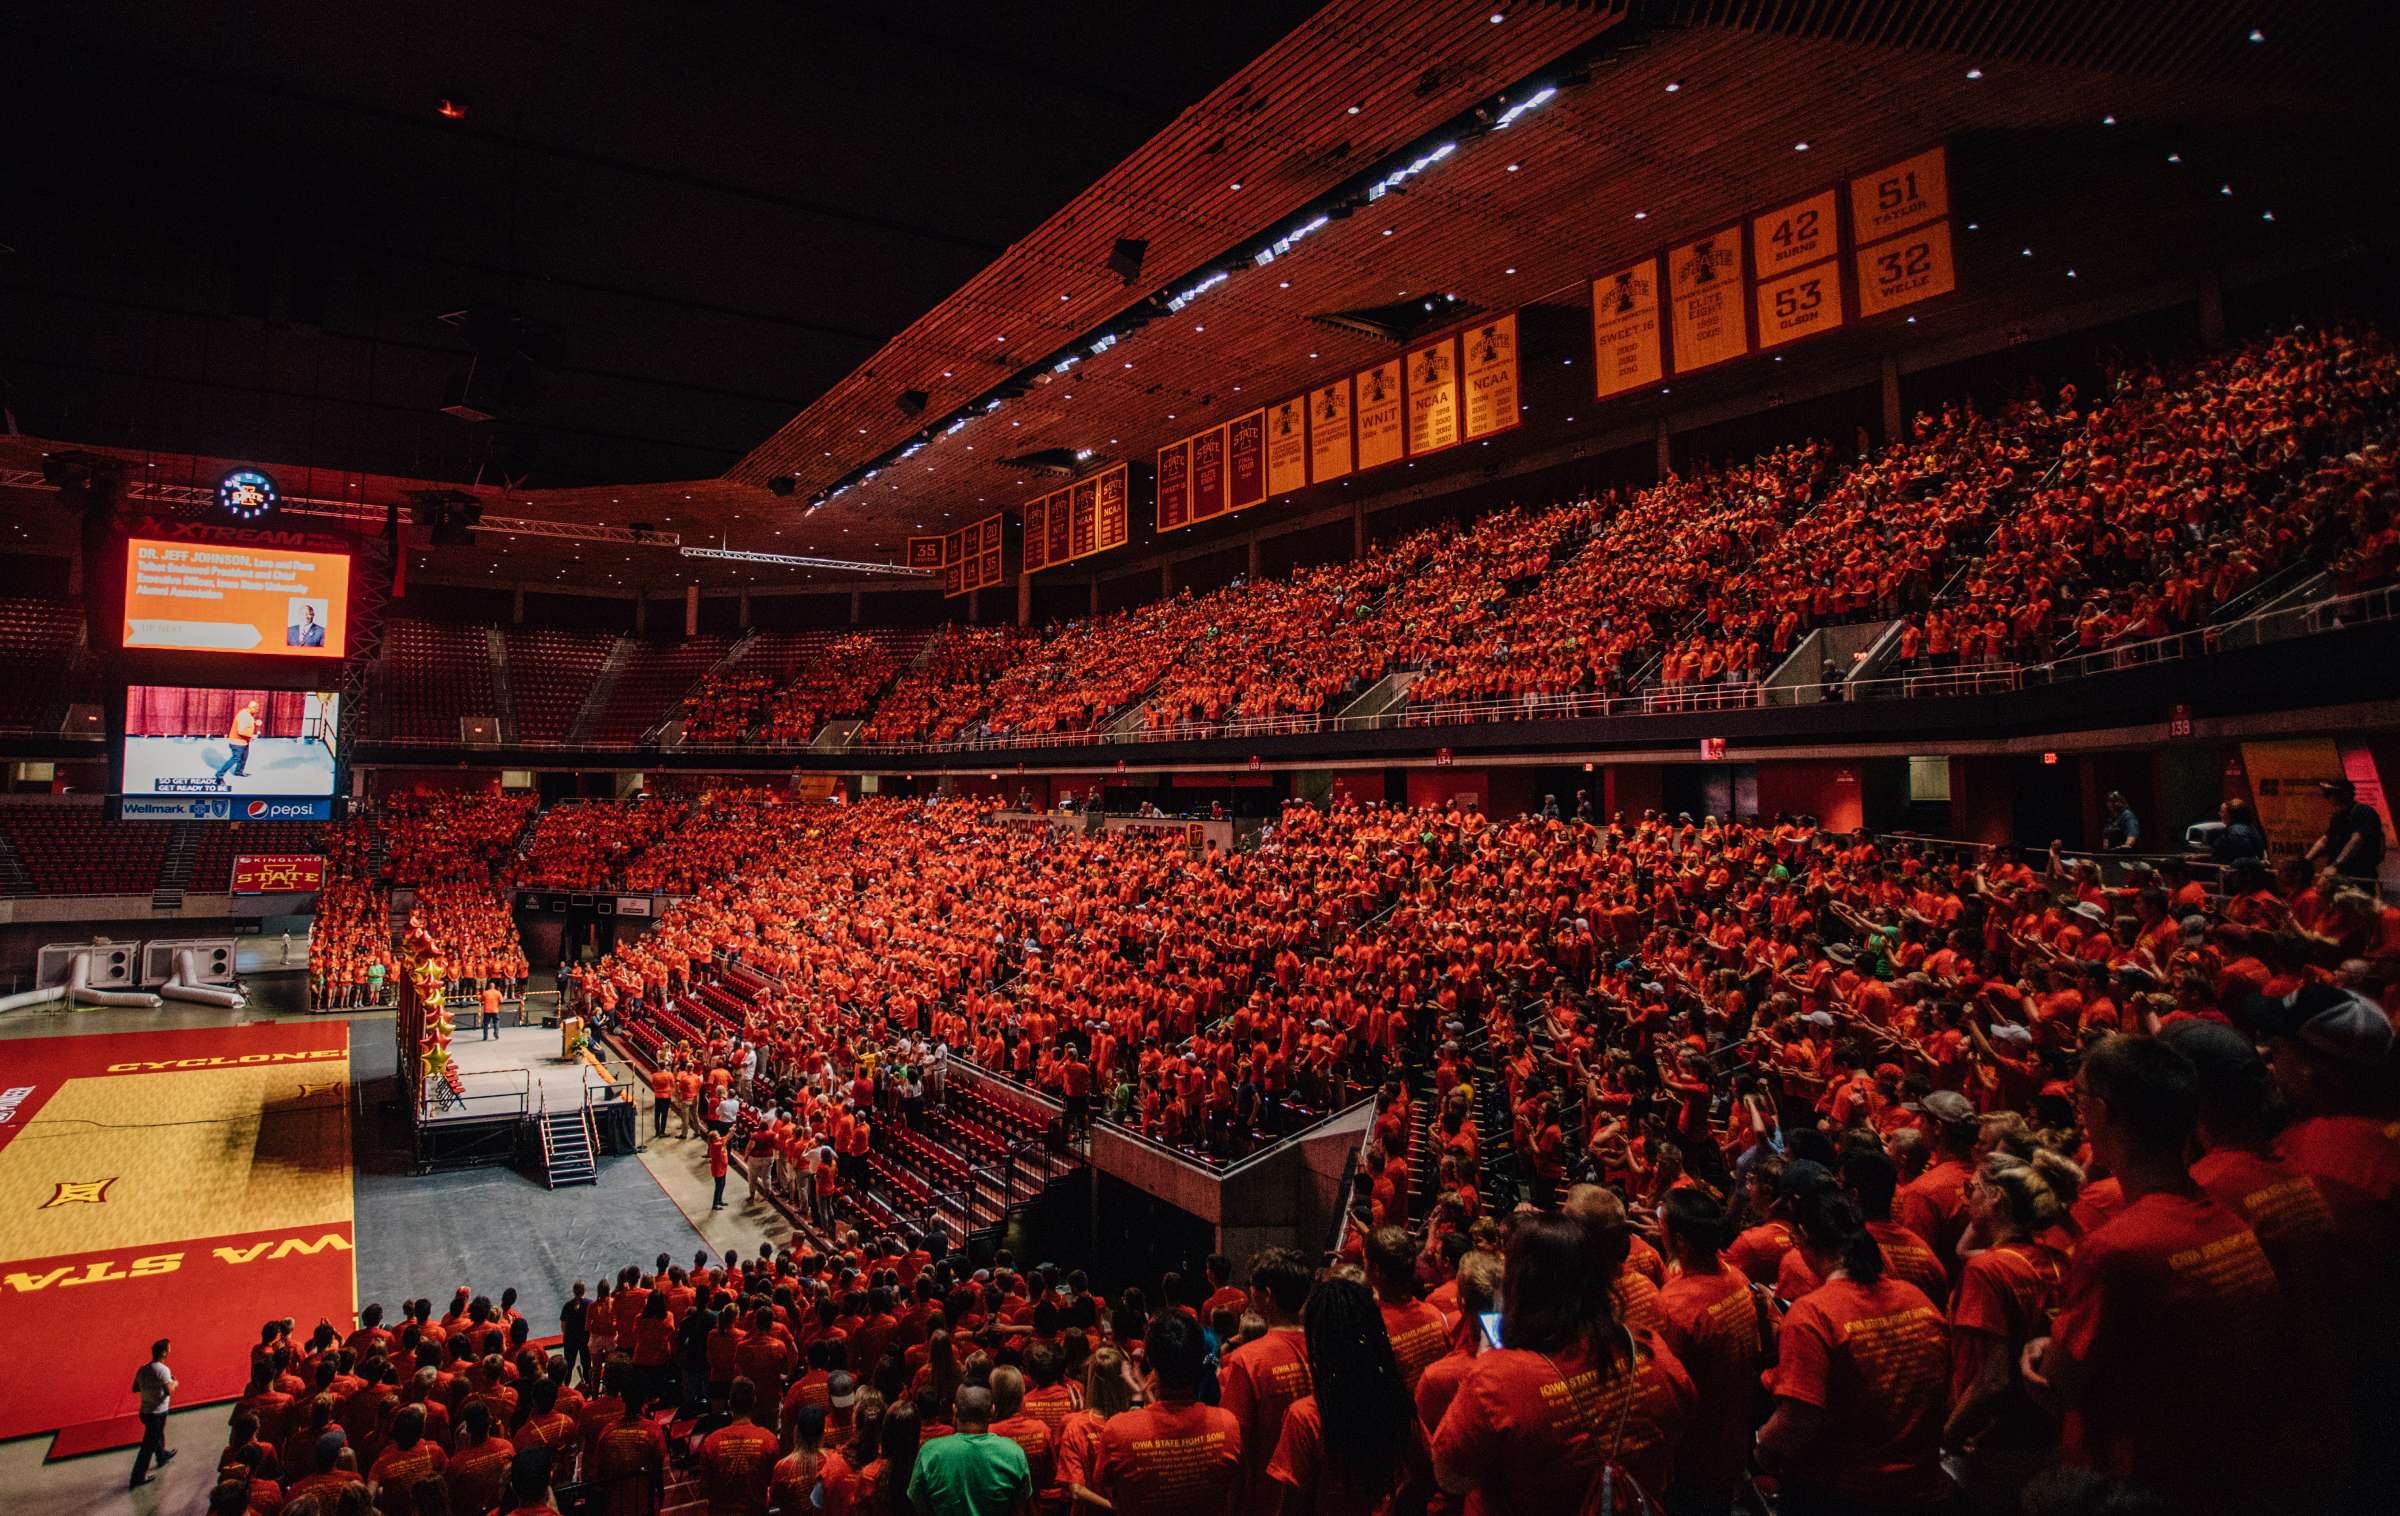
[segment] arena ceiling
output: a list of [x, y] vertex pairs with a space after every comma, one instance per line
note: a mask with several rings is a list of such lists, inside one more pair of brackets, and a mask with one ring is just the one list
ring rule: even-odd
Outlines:
[[[2360, 177], [2393, 134], [2393, 105], [2372, 64], [2392, 54], [2392, 14], [2363, 0], [2259, 12], [2237, 0], [1969, 0], [1748, 3], [1528, 4], [1335, 0], [1208, 80], [1196, 58], [1153, 78], [1141, 63], [1191, 38], [1081, 34], [1068, 75], [1103, 94], [1096, 104], [1052, 80], [996, 119], [964, 122], [934, 106], [814, 187], [845, 207], [841, 236], [792, 242], [716, 220], [678, 228], [633, 196], [595, 232], [626, 285], [708, 290], [718, 304], [826, 311], [848, 342], [775, 335], [705, 312], [659, 315], [663, 364], [708, 378], [660, 416], [709, 448], [746, 429], [748, 451], [717, 475], [661, 483], [655, 464], [701, 455], [664, 449], [605, 478], [491, 491], [491, 512], [658, 527], [761, 551], [891, 558], [904, 537], [1014, 507], [1055, 484], [1002, 460], [1050, 448], [1137, 460], [1196, 427], [1386, 356], [1390, 345], [1314, 318], [1438, 293], [1480, 310], [1524, 307], [1570, 357], [1592, 275], [1939, 141], [1952, 143], [1958, 210], [1983, 240], [1960, 250], [1960, 295], [1926, 307], [1917, 330], [1868, 325], [1791, 350], [1795, 367], [1888, 355], [2201, 263], [2232, 265], [2390, 216], [2389, 192]], [[811, 582], [784, 570], [690, 562], [648, 546], [541, 557], [539, 575], [524, 575], [525, 545], [491, 535], [417, 564], [419, 573], [594, 588]], [[1773, 383], [1754, 363], [1734, 363], [1678, 394], [1575, 407], [1578, 375], [1553, 375], [1518, 442], [1566, 437]], [[733, 106], [711, 96], [665, 139], [702, 147], [715, 121], [742, 118], [741, 150], [706, 154], [706, 177], [761, 172], [762, 139], [810, 146], [820, 118], [777, 97]], [[1244, 266], [1172, 316], [1159, 308], [1240, 251], [1445, 141], [1457, 150], [1263, 266]], [[1162, 78], [1188, 85], [1191, 103], [1136, 140], [1099, 143], [1069, 121], [1139, 117], [1122, 97], [1171, 98]], [[865, 208], [906, 203], [919, 257], [861, 257]], [[358, 470], [362, 491], [461, 472], [346, 457], [339, 448], [302, 455]], [[767, 375], [802, 404], [709, 398]], [[1059, 375], [1052, 360], [1114, 330], [1116, 345]], [[1108, 266], [1120, 237], [1147, 244], [1133, 281]], [[1500, 131], [1490, 123], [1548, 85], [1559, 92]], [[837, 8], [819, 23], [845, 35], [868, 24]], [[864, 100], [876, 123], [896, 115], [890, 90]], [[590, 457], [619, 461], [639, 450], [621, 436]], [[594, 151], [636, 151], [602, 124]], [[565, 223], [545, 230], [554, 257], [574, 241]], [[573, 422], [541, 445], [575, 451]], [[573, 91], [554, 79], [540, 87], [553, 108]], [[724, 196], [676, 185], [694, 203]]]

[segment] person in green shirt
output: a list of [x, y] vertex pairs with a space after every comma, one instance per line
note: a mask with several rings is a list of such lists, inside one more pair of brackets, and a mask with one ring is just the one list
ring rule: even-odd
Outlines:
[[382, 1003], [385, 977], [385, 967], [379, 960], [369, 963], [368, 970], [369, 1005], [378, 1005]]
[[988, 1388], [970, 1385], [959, 1388], [955, 1402], [956, 1432], [921, 1445], [907, 1491], [911, 1505], [928, 1516], [1030, 1516], [1032, 1505], [1030, 1470], [1024, 1451], [1015, 1441], [989, 1432], [995, 1402]]

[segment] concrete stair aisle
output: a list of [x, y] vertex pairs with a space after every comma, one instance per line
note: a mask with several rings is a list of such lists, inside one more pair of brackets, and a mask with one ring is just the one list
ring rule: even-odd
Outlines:
[[35, 884], [25, 867], [13, 841], [4, 830], [0, 830], [0, 897], [30, 896], [36, 892]]
[[194, 872], [198, 848], [198, 823], [181, 822], [174, 824], [152, 895], [153, 912], [166, 913], [179, 909]]
[[571, 745], [589, 741], [594, 723], [607, 708], [619, 679], [631, 655], [632, 644], [629, 639], [619, 637], [613, 644], [567, 731], [565, 741]]
[[501, 628], [486, 628], [487, 649], [501, 739], [513, 743], [517, 737], [517, 723], [512, 690], [510, 685], [506, 641]]

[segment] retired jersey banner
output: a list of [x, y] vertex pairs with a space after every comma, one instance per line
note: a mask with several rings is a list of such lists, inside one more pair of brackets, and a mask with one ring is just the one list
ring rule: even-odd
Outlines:
[[943, 536], [943, 581], [945, 598], [955, 597], [966, 592], [964, 561], [963, 531], [952, 531]]
[[1669, 255], [1672, 351], [1676, 372], [1685, 373], [1743, 356], [1748, 350], [1748, 335], [1741, 270], [1741, 227], [1737, 224], [1678, 248]]
[[1191, 438], [1192, 460], [1191, 518], [1196, 523], [1211, 519], [1226, 512], [1225, 430], [1218, 426]]
[[1051, 497], [1044, 496], [1028, 503], [1025, 508], [1022, 562], [1022, 571], [1029, 574], [1047, 567], [1047, 514]]
[[1409, 452], [1413, 455], [1430, 453], [1455, 445], [1459, 440], [1459, 408], [1457, 342], [1447, 337], [1410, 352], [1406, 365]]
[[1406, 430], [1401, 359], [1394, 359], [1356, 374], [1356, 467], [1362, 471], [1400, 460], [1405, 454]]
[[995, 514], [985, 519], [982, 525], [980, 570], [976, 578], [976, 587], [998, 586], [1002, 581], [1004, 573], [1004, 528], [1002, 515]]
[[1354, 468], [1352, 419], [1353, 403], [1353, 381], [1348, 375], [1312, 390], [1307, 397], [1310, 467], [1310, 480], [1318, 484], [1347, 476]]
[[311, 854], [239, 855], [233, 861], [230, 892], [236, 895], [313, 892], [321, 888], [325, 863], [323, 856]]
[[1773, 276], [1803, 268], [1832, 257], [1837, 253], [1836, 192], [1828, 189], [1814, 196], [1752, 219], [1752, 245], [1755, 277], [1762, 285]]
[[1843, 315], [1839, 259], [1828, 259], [1822, 263], [1759, 283], [1755, 292], [1760, 350], [1840, 327]]
[[1938, 145], [1876, 172], [1850, 180], [1853, 240], [1862, 246], [1948, 215], [1946, 148]]
[[1161, 532], [1182, 528], [1190, 523], [1190, 445], [1187, 439], [1158, 450], [1156, 470], [1155, 516], [1157, 530]]
[[1097, 541], [1097, 484], [1093, 481], [1087, 480], [1074, 486], [1071, 492], [1070, 539], [1071, 555], [1077, 559], [1095, 552]]
[[1053, 566], [1069, 561], [1073, 556], [1071, 551], [1070, 494], [1066, 491], [1058, 491], [1048, 497], [1050, 502], [1046, 520], [1047, 542], [1044, 556], [1047, 564]]
[[1281, 495], [1305, 486], [1308, 481], [1308, 448], [1306, 430], [1306, 396], [1294, 396], [1267, 410], [1265, 423], [1267, 436], [1266, 487], [1270, 494]]
[[1264, 412], [1254, 411], [1227, 423], [1226, 446], [1228, 489], [1227, 506], [1229, 510], [1240, 510], [1256, 504], [1266, 495]]
[[1596, 398], [1604, 398], [1663, 380], [1663, 369], [1657, 260], [1653, 257], [1592, 283], [1592, 301], [1595, 347]]
[[1863, 319], [1949, 292], [1955, 288], [1949, 223], [1944, 219], [1861, 248], [1856, 253], [1859, 283], [1859, 313]]
[[1462, 339], [1465, 402], [1464, 435], [1470, 439], [1481, 438], [1517, 425], [1520, 419], [1517, 317], [1514, 312], [1469, 327]]
[[1121, 463], [1097, 476], [1097, 538], [1094, 551], [1104, 551], [1125, 546], [1130, 539], [1129, 468]]
[[906, 539], [906, 565], [912, 568], [939, 571], [945, 560], [944, 539], [937, 535], [911, 536]]

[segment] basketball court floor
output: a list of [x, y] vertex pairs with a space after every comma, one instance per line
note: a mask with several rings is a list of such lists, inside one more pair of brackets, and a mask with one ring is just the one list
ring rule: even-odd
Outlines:
[[[429, 1295], [441, 1303], [461, 1282], [494, 1296], [513, 1284], [540, 1338], [572, 1282], [667, 1254], [749, 1252], [790, 1235], [771, 1207], [743, 1205], [737, 1177], [728, 1211], [712, 1212], [701, 1143], [653, 1142], [636, 1159], [603, 1159], [597, 1184], [549, 1191], [533, 1173], [500, 1167], [418, 1176], [408, 1161], [407, 1130], [387, 1104], [395, 1053], [389, 1014], [312, 1015], [173, 1006], [159, 1010], [49, 1011], [0, 1015], [0, 1341], [11, 1350], [0, 1383], [0, 1510], [183, 1512], [201, 1508], [261, 1323], [290, 1315], [304, 1335], [320, 1316], [347, 1331], [360, 1304]], [[129, 1498], [124, 1483], [139, 1430], [130, 1378], [159, 1336], [174, 1341], [170, 1362], [180, 1382], [168, 1442], [187, 1453]], [[557, 1036], [535, 1027], [476, 1053], [476, 1062], [530, 1061]], [[646, 1087], [634, 1079], [642, 1135], [650, 1131]], [[579, 1088], [587, 1074], [563, 1064], [560, 1079]]]

